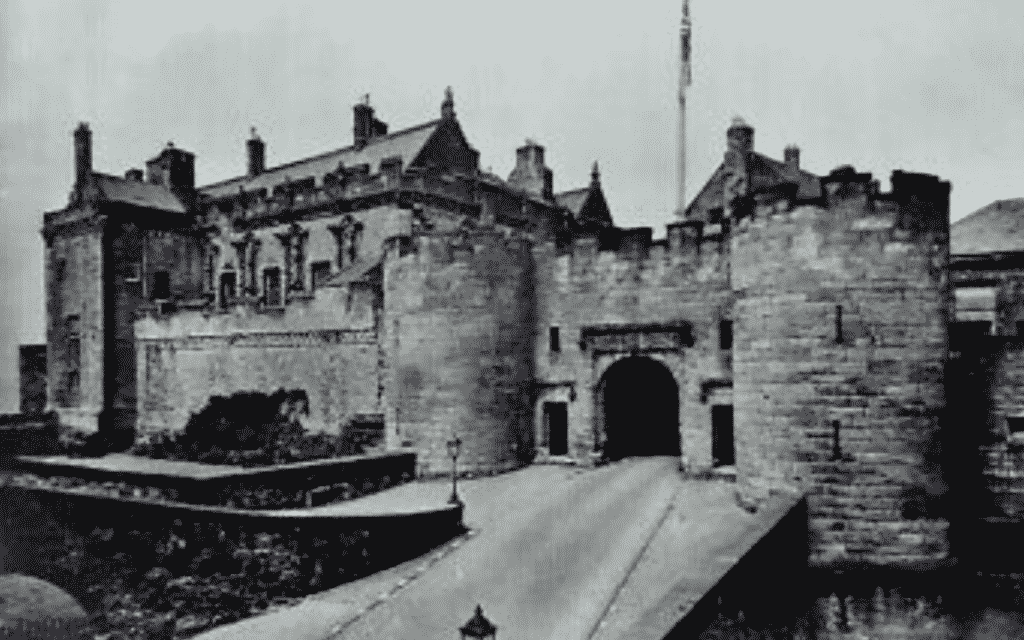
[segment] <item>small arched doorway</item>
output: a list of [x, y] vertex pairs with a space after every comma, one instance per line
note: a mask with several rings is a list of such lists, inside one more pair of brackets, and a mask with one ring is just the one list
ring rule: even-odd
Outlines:
[[605, 373], [598, 387], [599, 400], [603, 406], [605, 454], [609, 459], [615, 460], [630, 456], [680, 455], [678, 387], [670, 371], [662, 364], [650, 358], [633, 356], [616, 362]]

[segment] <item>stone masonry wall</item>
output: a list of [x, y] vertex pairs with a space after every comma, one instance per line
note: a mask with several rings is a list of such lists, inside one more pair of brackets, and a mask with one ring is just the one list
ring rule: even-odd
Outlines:
[[[56, 410], [63, 424], [87, 430], [98, 429], [97, 418], [103, 406], [103, 291], [102, 274], [103, 266], [102, 231], [97, 228], [83, 228], [77, 232], [55, 236], [45, 250], [45, 265], [47, 320], [47, 370], [48, 374], [47, 391], [49, 406]], [[71, 371], [73, 358], [68, 349], [67, 323], [69, 316], [77, 316], [79, 320], [80, 344], [79, 371], [79, 390], [77, 402], [62, 402], [63, 391], [66, 387], [66, 376]]]
[[[731, 381], [731, 351], [719, 349], [719, 320], [731, 319], [731, 292], [728, 281], [730, 255], [717, 226], [705, 234], [699, 226], [670, 225], [667, 240], [653, 243], [626, 243], [617, 251], [601, 251], [594, 238], [580, 238], [566, 251], [557, 250], [552, 243], [536, 249], [538, 314], [533, 341], [539, 391], [535, 403], [535, 430], [539, 434], [543, 428], [543, 402], [568, 402], [569, 456], [584, 462], [594, 450], [603, 422], [598, 387], [607, 368], [631, 352], [594, 353], [585, 349], [580, 334], [587, 327], [633, 327], [641, 332], [654, 325], [689, 324], [694, 345], [677, 350], [641, 349], [638, 354], [657, 360], [670, 370], [679, 388], [679, 413], [683, 463], [693, 471], [711, 468], [711, 407], [706, 393], [710, 384], [727, 388]], [[558, 327], [561, 346], [559, 353], [549, 349], [549, 328]], [[637, 406], [637, 416], [642, 417], [645, 407]]]
[[293, 301], [283, 310], [261, 312], [246, 306], [234, 307], [230, 313], [179, 312], [167, 317], [145, 318], [136, 323], [140, 431], [183, 428], [190, 415], [200, 410], [213, 395], [226, 396], [241, 391], [305, 390], [311, 402], [305, 425], [310, 430], [333, 432], [350, 421], [355, 413], [380, 413], [380, 386], [376, 315], [378, 294], [370, 287], [355, 285], [348, 287], [330, 287], [318, 290], [312, 299]]
[[[1017, 517], [1024, 515], [1024, 431], [1014, 432], [1007, 418], [1024, 419], [1024, 341], [1018, 340], [1006, 344], [999, 350], [989, 388], [989, 418], [986, 425], [988, 433], [981, 446], [985, 466], [983, 473], [998, 515]], [[971, 425], [962, 425], [968, 429]]]
[[409, 239], [395, 239], [385, 264], [385, 313], [383, 342], [387, 369], [385, 421], [388, 426], [389, 447], [408, 446], [417, 450], [420, 474], [448, 473], [451, 468], [445, 442], [457, 435], [463, 442], [459, 469], [476, 472], [502, 471], [524, 464], [532, 447], [530, 389], [533, 376], [531, 345], [533, 334], [534, 293], [531, 255], [526, 241], [506, 238], [491, 228], [466, 234], [437, 234]]
[[947, 554], [946, 522], [928, 513], [931, 502], [945, 489], [937, 461], [940, 418], [945, 405], [943, 369], [947, 354], [947, 324], [951, 300], [945, 272], [948, 261], [948, 207], [926, 219], [871, 190], [875, 183], [837, 184], [825, 205], [796, 205], [786, 199], [759, 204], [755, 216], [742, 219], [733, 239], [733, 287], [737, 296], [734, 359], [738, 485], [741, 499], [756, 504], [775, 491], [808, 490], [812, 564], [919, 562], [941, 560]]
[[951, 420], [960, 436], [958, 443], [961, 457], [957, 462], [965, 481], [961, 490], [969, 500], [965, 515], [979, 517], [1018, 518], [1024, 515], [1024, 431], [1019, 423], [1024, 419], [1024, 340], [1020, 337], [966, 336], [952, 344], [949, 384], [951, 396]]

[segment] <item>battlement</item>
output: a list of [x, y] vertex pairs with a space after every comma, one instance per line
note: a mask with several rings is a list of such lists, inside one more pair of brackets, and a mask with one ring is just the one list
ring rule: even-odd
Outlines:
[[666, 238], [653, 240], [653, 228], [648, 227], [603, 229], [600, 233], [579, 235], [569, 244], [556, 250], [559, 255], [568, 256], [574, 260], [622, 263], [628, 263], [641, 270], [654, 270], [673, 265], [684, 265], [695, 270], [708, 263], [718, 264], [722, 256], [727, 254], [730, 226], [727, 221], [714, 224], [707, 224], [701, 221], [690, 220], [666, 225]]
[[522, 252], [529, 244], [529, 240], [523, 232], [513, 229], [494, 227], [471, 227], [465, 226], [453, 231], [412, 230], [407, 234], [392, 236], [385, 241], [385, 254], [388, 259], [399, 259], [410, 255], [417, 261], [435, 266], [445, 266], [461, 262], [465, 263], [483, 255], [516, 254]]
[[858, 232], [885, 230], [902, 241], [938, 234], [949, 236], [949, 202], [950, 184], [934, 175], [895, 171], [891, 175], [891, 191], [882, 193], [879, 182], [869, 173], [859, 173], [851, 166], [845, 164], [821, 179], [821, 197], [801, 200], [797, 195], [798, 185], [791, 183], [778, 184], [747, 195], [736, 209], [737, 213], [736, 228], [741, 232], [751, 226], [766, 222], [778, 216], [786, 217], [799, 206], [808, 205], [832, 212], [850, 223], [850, 230]]

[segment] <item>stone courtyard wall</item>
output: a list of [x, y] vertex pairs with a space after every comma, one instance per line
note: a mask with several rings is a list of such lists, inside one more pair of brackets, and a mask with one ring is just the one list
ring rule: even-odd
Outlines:
[[309, 414], [303, 421], [308, 430], [335, 433], [356, 415], [380, 413], [380, 378], [377, 333], [378, 294], [368, 285], [319, 289], [313, 299], [294, 301], [283, 309], [262, 311], [246, 306], [236, 306], [227, 313], [180, 311], [167, 317], [147, 317], [136, 323], [140, 432], [183, 429], [190, 415], [202, 409], [212, 396], [227, 396], [244, 391], [271, 393], [279, 389], [304, 390], [310, 399]]
[[828, 201], [797, 205], [785, 193], [763, 194], [734, 234], [732, 284], [737, 296], [734, 358], [738, 484], [741, 499], [755, 505], [775, 491], [808, 491], [812, 563], [916, 563], [942, 560], [947, 556], [946, 522], [935, 515], [934, 506], [946, 491], [940, 461], [941, 418], [945, 409], [944, 368], [948, 353], [947, 326], [952, 301], [946, 274], [948, 259], [948, 185], [932, 177], [894, 173], [894, 193], [880, 196], [869, 174], [858, 174], [850, 173], [823, 179]]

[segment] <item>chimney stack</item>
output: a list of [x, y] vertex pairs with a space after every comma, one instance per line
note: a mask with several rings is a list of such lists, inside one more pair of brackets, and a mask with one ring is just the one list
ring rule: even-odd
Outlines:
[[256, 128], [251, 126], [251, 138], [247, 141], [248, 161], [248, 174], [251, 178], [257, 176], [264, 172], [265, 168], [265, 144], [256, 133]]
[[354, 146], [358, 149], [365, 147], [372, 139], [387, 135], [388, 125], [374, 117], [374, 110], [369, 104], [369, 94], [365, 94], [363, 102], [353, 106], [354, 118]]
[[354, 146], [358, 149], [364, 148], [371, 136], [371, 125], [373, 118], [373, 110], [368, 103], [368, 94], [365, 102], [354, 105], [353, 109], [354, 119], [353, 132], [354, 138]]
[[168, 142], [166, 148], [156, 157], [146, 162], [147, 172], [147, 181], [152, 184], [156, 184], [175, 190], [191, 191], [195, 185], [195, 158], [194, 154], [175, 147], [173, 142]]
[[452, 88], [449, 85], [445, 90], [444, 99], [441, 106], [441, 115], [442, 119], [449, 120], [454, 118], [454, 101]]
[[76, 185], [80, 187], [85, 185], [91, 180], [92, 172], [92, 155], [91, 132], [87, 123], [81, 122], [74, 132]]
[[510, 174], [508, 179], [509, 183], [527, 192], [548, 200], [553, 199], [553, 172], [545, 166], [544, 155], [544, 147], [532, 140], [527, 139], [525, 145], [517, 149], [517, 157], [516, 166]]
[[800, 148], [794, 145], [788, 145], [784, 151], [784, 161], [788, 168], [795, 170], [799, 170], [800, 166]]
[[727, 140], [728, 150], [738, 152], [744, 155], [753, 151], [754, 145], [754, 129], [749, 125], [740, 117], [735, 117], [727, 132]]

